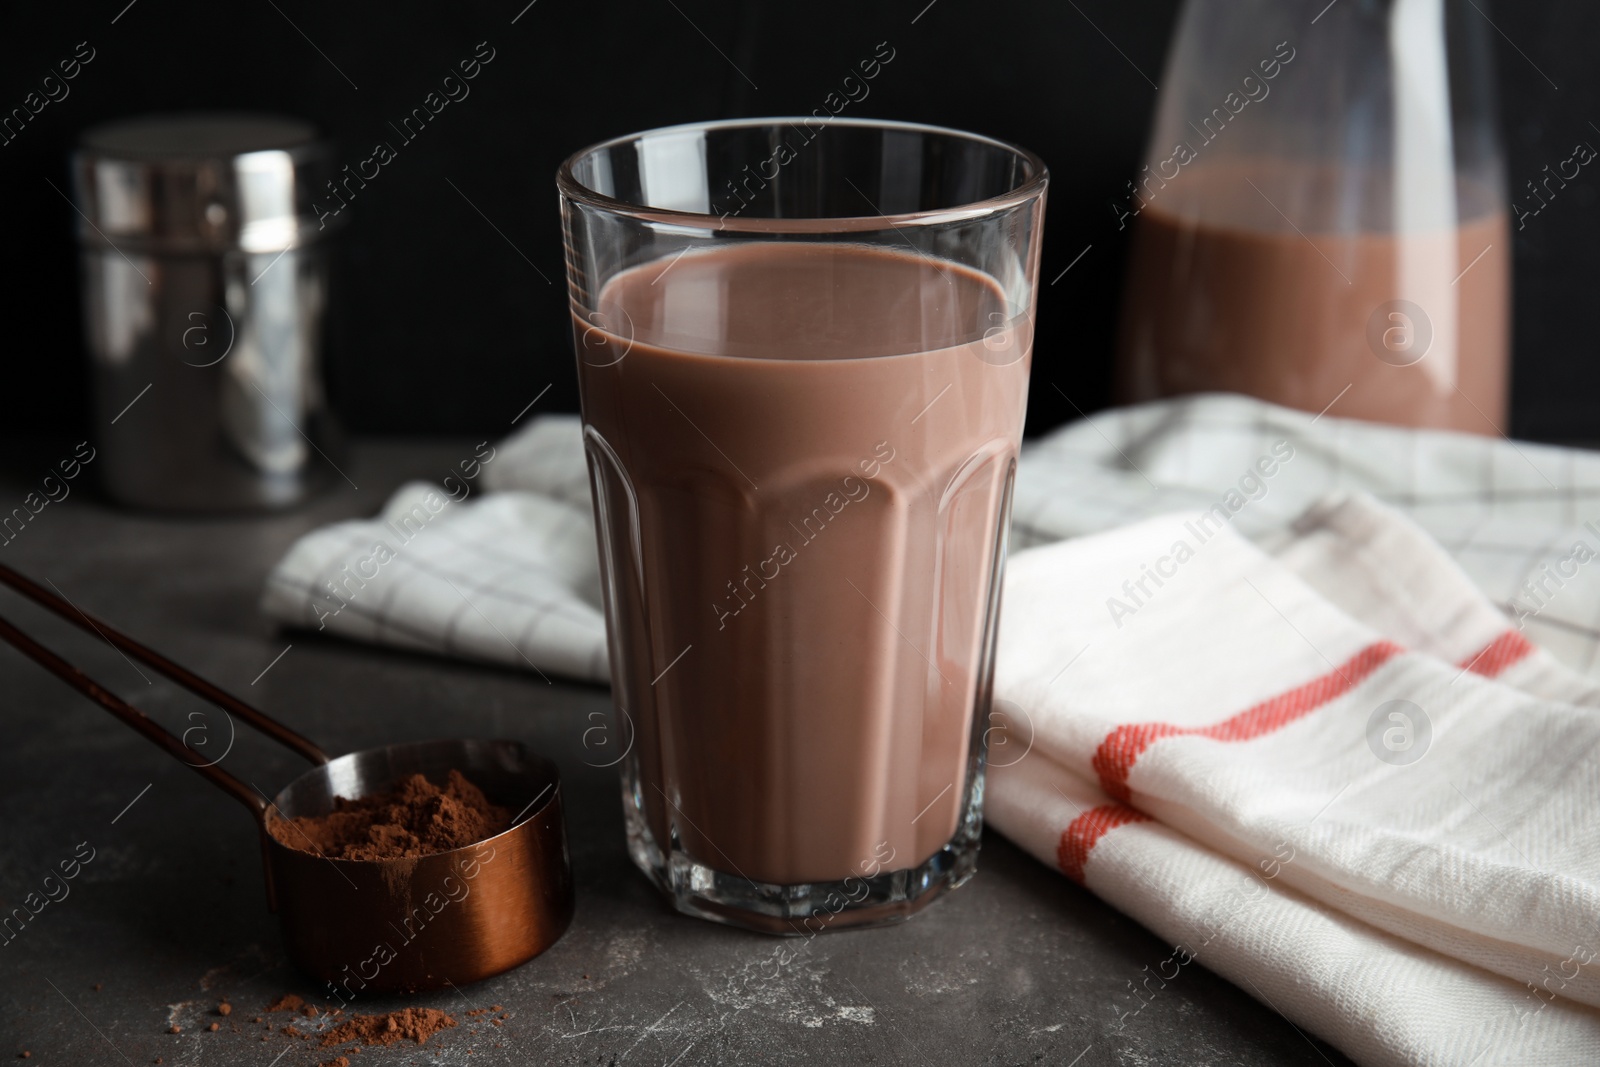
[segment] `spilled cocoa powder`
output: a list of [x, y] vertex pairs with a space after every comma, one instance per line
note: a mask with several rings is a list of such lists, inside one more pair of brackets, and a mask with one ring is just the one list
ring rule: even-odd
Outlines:
[[[359, 1052], [363, 1045], [392, 1045], [408, 1041], [424, 1045], [435, 1033], [460, 1025], [455, 1017], [443, 1010], [415, 1007], [379, 1014], [346, 1016], [342, 1009], [319, 1009], [296, 994], [284, 993], [269, 1004], [268, 1012], [292, 1012], [304, 1016], [321, 1016], [330, 1020], [341, 1020], [327, 1029], [306, 1031], [293, 1026], [282, 1027], [280, 1032], [292, 1038], [317, 1042], [319, 1047], [328, 1048], [340, 1045], [353, 1045], [349, 1052]], [[349, 1063], [347, 1056], [338, 1056], [319, 1067], [340, 1067]], [[480, 1010], [503, 1011], [497, 1004], [493, 1009]], [[267, 1030], [272, 1030], [272, 1023], [267, 1022]], [[266, 1021], [257, 1016], [256, 1022]]]
[[332, 858], [371, 861], [418, 857], [464, 847], [503, 832], [511, 824], [511, 811], [490, 801], [480, 788], [454, 769], [441, 787], [420, 774], [411, 775], [392, 790], [359, 799], [335, 798], [335, 810], [324, 815], [272, 819], [268, 827], [275, 838], [287, 847]]
[[320, 1045], [324, 1047], [352, 1043], [367, 1045], [392, 1045], [406, 1040], [421, 1044], [441, 1030], [457, 1026], [457, 1019], [445, 1012], [437, 1009], [413, 1007], [378, 1015], [355, 1015], [322, 1035]]

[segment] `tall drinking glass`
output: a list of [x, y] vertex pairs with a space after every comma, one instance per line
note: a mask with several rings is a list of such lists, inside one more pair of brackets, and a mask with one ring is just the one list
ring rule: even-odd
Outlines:
[[601, 559], [614, 702], [630, 747], [621, 769], [630, 855], [680, 911], [765, 931], [796, 934], [904, 918], [973, 874], [979, 842], [992, 664], [1011, 490], [1025, 410], [1047, 170], [1031, 153], [981, 136], [899, 123], [808, 118], [728, 121], [663, 129], [613, 140], [578, 152], [558, 172], [586, 445]]

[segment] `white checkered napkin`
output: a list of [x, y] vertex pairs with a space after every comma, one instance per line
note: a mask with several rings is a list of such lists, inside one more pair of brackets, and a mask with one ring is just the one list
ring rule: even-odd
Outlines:
[[[1289, 523], [1332, 490], [1363, 490], [1405, 512], [1446, 548], [1470, 577], [1533, 639], [1567, 665], [1600, 679], [1600, 557], [1600, 493], [1600, 455], [1438, 431], [1416, 431], [1309, 415], [1244, 397], [1218, 394], [1177, 399], [1095, 414], [1025, 447], [1017, 485], [1012, 544], [1018, 549], [1113, 527], [1163, 512], [1182, 511], [1216, 525], [1225, 520], [1269, 548], [1282, 542]], [[574, 415], [539, 416], [502, 444], [482, 483], [489, 490], [518, 490], [587, 516], [590, 508], [580, 422]], [[451, 627], [452, 603], [394, 594], [406, 617], [390, 626], [364, 619], [360, 609], [326, 620], [328, 630], [362, 639], [453, 651], [471, 658], [508, 663], [509, 645], [490, 627]], [[595, 624], [598, 600], [558, 581], [536, 591], [555, 619], [583, 618], [577, 630], [553, 621], [534, 627], [514, 661], [578, 665], [554, 668], [588, 680], [605, 681], [603, 628]], [[301, 542], [279, 568], [265, 602], [267, 613], [294, 625], [319, 624], [310, 591], [370, 548], [319, 530]], [[506, 526], [497, 512], [483, 530], [473, 518], [484, 498], [450, 505], [450, 528], [482, 544], [525, 541], [521, 550], [537, 556], [546, 551], [574, 560], [579, 583], [592, 573], [592, 530], [587, 526], [535, 516], [525, 531]], [[460, 585], [483, 580], [482, 552], [436, 558], [435, 569]], [[476, 607], [517, 642], [522, 631], [518, 606], [490, 598]], [[534, 546], [548, 527], [557, 530], [549, 546]], [[529, 516], [566, 515], [530, 505]], [[546, 635], [552, 635], [554, 658], [544, 657]]]
[[[1240, 504], [1230, 517], [1235, 530], [1268, 543], [1309, 506], [1333, 492], [1360, 490], [1402, 511], [1439, 542], [1473, 580], [1526, 634], [1570, 666], [1600, 679], [1600, 453], [1449, 432], [1405, 429], [1336, 418], [1337, 406], [1321, 418], [1234, 394], [1208, 394], [1104, 411], [1025, 447], [1016, 489], [1013, 546], [1024, 547], [1109, 528], [1173, 510], [1198, 515], [1215, 505]], [[1273, 451], [1280, 441], [1293, 449], [1293, 458], [1282, 462]]]
[[586, 499], [580, 507], [533, 493], [503, 492], [455, 503], [437, 486], [416, 482], [401, 487], [376, 518], [338, 523], [304, 536], [268, 576], [262, 610], [284, 623], [362, 640], [599, 682], [609, 681], [592, 517]]
[[499, 444], [494, 464], [484, 469], [485, 487], [491, 490], [521, 490], [549, 497], [585, 511], [591, 508], [590, 483], [585, 459], [581, 421], [577, 415], [555, 414], [536, 417], [525, 428]]

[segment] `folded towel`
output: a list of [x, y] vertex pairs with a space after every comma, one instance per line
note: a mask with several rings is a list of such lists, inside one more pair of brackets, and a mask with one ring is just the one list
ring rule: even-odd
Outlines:
[[[1016, 484], [1013, 545], [1007, 576], [996, 684], [999, 713], [987, 804], [990, 824], [1172, 941], [1174, 953], [1130, 980], [1126, 1015], [1197, 959], [1364, 1063], [1586, 1063], [1600, 1054], [1599, 1001], [1600, 850], [1592, 846], [1600, 639], [1600, 458], [1573, 450], [1319, 418], [1240, 397], [1205, 395], [1099, 414], [1025, 447]], [[604, 683], [608, 675], [581, 430], [575, 417], [543, 417], [498, 448], [478, 499], [417, 483], [401, 488], [378, 518], [344, 523], [305, 536], [270, 575], [263, 607], [286, 624]]]
[[1529, 645], [1420, 531], [1367, 496], [1324, 501], [1285, 534], [1277, 559], [1191, 511], [1018, 554], [1008, 568], [996, 687], [1010, 743], [1025, 745], [993, 761], [988, 798], [990, 825], [1156, 929], [1176, 947], [1151, 986], [1140, 984], [1126, 1010], [1134, 1010], [1191, 959], [1200, 959], [1365, 1063], [1581, 1063], [1600, 1051], [1600, 1015], [1566, 1002], [1600, 1005], [1600, 851], [1589, 828], [1600, 789], [1600, 697], [1592, 683]]
[[[544, 416], [510, 440], [462, 462], [463, 474], [450, 477], [443, 486], [411, 481], [395, 492], [378, 517], [334, 524], [302, 536], [268, 576], [262, 600], [263, 612], [283, 623], [361, 640], [476, 660], [600, 683], [610, 681], [597, 554], [579, 422], [575, 416]], [[474, 483], [480, 476], [488, 494], [476, 493]]]
[[1600, 1061], [1600, 1014], [1563, 999], [1565, 977], [1593, 954], [1583, 947], [1549, 963], [1523, 983], [1470, 966], [1367, 925], [1286, 885], [1279, 872], [1299, 860], [1292, 841], [1249, 861], [1231, 859], [1124, 805], [1116, 804], [1093, 784], [1050, 760], [1031, 754], [1011, 771], [990, 774], [996, 785], [986, 797], [987, 819], [1044, 862], [1077, 871], [1091, 890], [1155, 932], [1172, 947], [1129, 969], [1123, 990], [1106, 1009], [1117, 1030], [1149, 1006], [1164, 1011], [1167, 986], [1183, 987], [1185, 967], [1200, 963], [1368, 1067], [1411, 1065], [1485, 1067], [1514, 1064], [1587, 1065]]

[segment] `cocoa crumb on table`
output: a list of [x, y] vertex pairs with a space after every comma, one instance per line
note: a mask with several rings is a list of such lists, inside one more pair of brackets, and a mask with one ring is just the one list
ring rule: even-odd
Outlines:
[[380, 1015], [355, 1015], [321, 1036], [321, 1046], [326, 1047], [354, 1042], [370, 1045], [391, 1045], [410, 1040], [422, 1044], [441, 1030], [457, 1026], [457, 1020], [446, 1012], [436, 1009], [412, 1007]]

